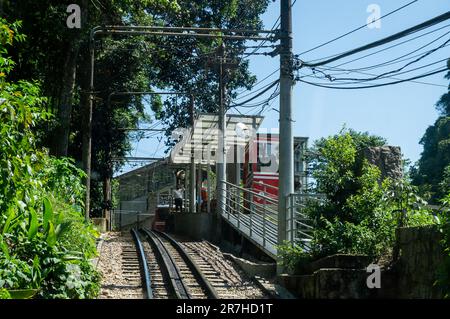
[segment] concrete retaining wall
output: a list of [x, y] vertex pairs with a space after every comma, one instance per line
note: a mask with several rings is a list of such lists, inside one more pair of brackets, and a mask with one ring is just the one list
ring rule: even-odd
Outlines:
[[276, 263], [260, 263], [252, 262], [248, 260], [240, 258], [228, 253], [224, 253], [224, 256], [235, 263], [250, 277], [257, 276], [268, 278], [272, 278], [276, 273]]
[[418, 227], [416, 228], [403, 228], [398, 231], [397, 235], [399, 239], [400, 255], [400, 259], [398, 264], [393, 271], [397, 280], [397, 289], [394, 293], [400, 298], [442, 298], [441, 290], [433, 285], [436, 279], [437, 271], [443, 262], [444, 257], [440, 243], [441, 238], [441, 234], [436, 227]]
[[364, 257], [360, 256], [352, 263], [353, 256], [336, 255], [324, 258], [311, 264], [309, 268], [313, 272], [295, 276], [283, 275], [277, 277], [277, 281], [297, 296], [301, 298], [388, 298], [417, 299], [442, 298], [443, 295], [439, 288], [434, 285], [436, 279], [437, 271], [443, 262], [444, 257], [440, 243], [441, 235], [435, 227], [420, 227], [416, 228], [402, 228], [397, 231], [400, 254], [399, 260], [387, 269], [381, 269], [381, 288], [368, 289], [366, 281], [369, 275], [365, 268], [370, 262], [366, 259], [367, 265], [364, 266]]
[[177, 234], [187, 236], [195, 240], [200, 240], [205, 239], [209, 240], [211, 236], [211, 214], [207, 213], [178, 213], [173, 215], [174, 221], [174, 232]]

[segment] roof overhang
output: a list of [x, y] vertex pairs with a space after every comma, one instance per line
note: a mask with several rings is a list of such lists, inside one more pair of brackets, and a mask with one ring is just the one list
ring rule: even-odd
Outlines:
[[[180, 140], [172, 149], [170, 157], [172, 164], [186, 164], [191, 162], [191, 155], [194, 155], [194, 159], [195, 163], [205, 164], [210, 163], [212, 166], [216, 162], [219, 132], [218, 129], [218, 114], [199, 114], [195, 119], [193, 128], [183, 129]], [[231, 114], [226, 116], [226, 150], [235, 145], [245, 147], [252, 138], [256, 137], [256, 133], [265, 117], [259, 116], [252, 116]]]

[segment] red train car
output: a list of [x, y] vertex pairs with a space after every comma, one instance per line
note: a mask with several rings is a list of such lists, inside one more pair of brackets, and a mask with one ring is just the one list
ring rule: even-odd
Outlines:
[[[279, 134], [257, 134], [257, 137], [247, 145], [245, 153], [245, 162], [243, 172], [243, 181], [246, 188], [250, 189], [259, 194], [276, 199], [278, 198], [279, 174], [278, 175], [279, 153]], [[265, 200], [262, 197], [254, 196], [253, 201], [261, 204], [265, 204]]]

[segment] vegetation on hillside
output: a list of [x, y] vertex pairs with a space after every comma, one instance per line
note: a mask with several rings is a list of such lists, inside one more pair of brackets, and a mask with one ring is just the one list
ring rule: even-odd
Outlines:
[[[413, 179], [413, 183], [419, 187], [421, 192], [431, 203], [438, 204], [440, 199], [444, 198], [450, 191], [450, 84], [448, 93], [443, 94], [436, 105], [439, 115], [434, 124], [428, 127], [420, 142], [423, 146], [423, 151], [419, 160], [411, 170], [411, 174]], [[446, 79], [450, 79], [450, 72], [446, 74]], [[450, 58], [447, 63], [450, 67]]]
[[64, 158], [57, 159], [48, 155], [48, 150], [37, 146], [35, 128], [49, 119], [51, 115], [45, 111], [44, 105], [48, 102], [41, 96], [39, 84], [21, 80], [10, 82], [8, 78], [16, 65], [7, 55], [7, 49], [17, 41], [23, 41], [25, 37], [19, 33], [20, 23], [9, 24], [1, 18], [0, 23], [0, 260], [0, 298], [24, 298], [33, 296], [47, 298], [94, 298], [99, 291], [99, 277], [89, 260], [96, 255], [95, 238], [97, 234], [90, 224], [85, 222], [83, 215], [82, 198], [84, 190], [82, 183], [84, 173], [75, 167], [72, 161]]
[[[262, 28], [260, 16], [267, 8], [269, 0], [212, 1], [156, 0], [134, 1], [122, 0], [90, 1], [80, 0], [82, 29], [70, 29], [66, 27], [67, 7], [73, 1], [31, 0], [3, 0], [3, 15], [10, 21], [23, 20], [23, 32], [29, 39], [14, 47], [11, 54], [18, 63], [12, 79], [40, 80], [43, 95], [48, 97], [46, 109], [54, 115], [52, 119], [40, 128], [42, 144], [48, 147], [52, 155], [73, 157], [77, 166], [81, 166], [83, 124], [88, 113], [88, 102], [86, 93], [89, 89], [89, 33], [93, 27], [101, 25], [152, 25], [250, 29]], [[106, 208], [111, 207], [111, 202], [104, 201], [107, 197], [112, 176], [124, 163], [123, 159], [131, 149], [131, 142], [143, 137], [144, 132], [130, 133], [119, 128], [135, 128], [160, 119], [167, 129], [166, 135], [170, 138], [172, 129], [186, 126], [189, 122], [189, 96], [183, 95], [172, 96], [165, 100], [160, 97], [138, 96], [122, 96], [113, 98], [111, 105], [107, 104], [109, 93], [116, 91], [178, 91], [195, 93], [195, 111], [216, 112], [218, 76], [213, 68], [205, 69], [206, 61], [222, 42], [217, 40], [180, 37], [160, 37], [138, 36], [134, 37], [102, 36], [96, 40], [95, 97], [92, 131], [92, 181], [91, 212], [96, 217]], [[225, 42], [228, 54], [239, 63], [239, 67], [227, 76], [229, 94], [233, 98], [240, 89], [252, 87], [257, 78], [249, 73], [247, 60], [238, 55], [246, 50], [244, 41]]]
[[381, 146], [385, 144], [385, 140], [380, 137], [343, 129], [339, 134], [316, 141], [310, 153], [311, 168], [315, 183], [311, 191], [325, 195], [323, 200], [310, 200], [303, 212], [311, 219], [314, 228], [311, 249], [308, 253], [300, 249], [295, 249], [284, 246], [280, 248], [283, 254], [283, 264], [288, 265], [291, 270], [295, 269], [295, 264], [338, 253], [368, 255], [375, 259], [386, 253], [391, 253], [395, 242], [395, 230], [399, 227], [427, 225], [435, 223], [435, 219], [430, 211], [425, 207], [425, 203], [418, 194], [418, 189], [410, 184], [406, 178], [402, 180], [381, 179], [380, 170], [374, 165], [369, 163], [362, 154], [363, 149], [370, 146]]

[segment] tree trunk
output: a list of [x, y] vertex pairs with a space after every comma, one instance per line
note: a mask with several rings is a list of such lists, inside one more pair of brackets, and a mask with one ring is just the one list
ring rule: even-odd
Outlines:
[[112, 206], [111, 203], [111, 178], [109, 175], [108, 177], [104, 177], [103, 184], [103, 194], [104, 202], [103, 217], [107, 219], [107, 225], [108, 229], [111, 226], [109, 226], [111, 222], [110, 218], [110, 210]]
[[67, 156], [69, 140], [73, 98], [76, 80], [76, 74], [77, 60], [79, 49], [78, 45], [74, 44], [71, 44], [67, 52], [64, 69], [64, 75], [62, 81], [62, 89], [58, 111], [58, 119], [59, 125], [56, 131], [57, 132], [56, 139], [55, 152], [58, 157]]

